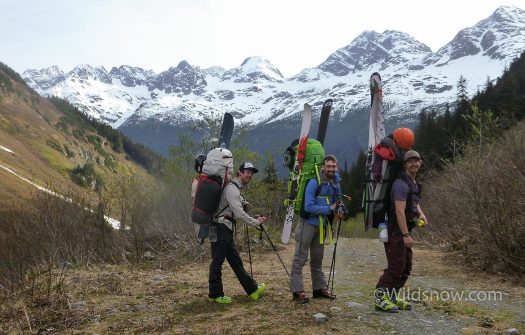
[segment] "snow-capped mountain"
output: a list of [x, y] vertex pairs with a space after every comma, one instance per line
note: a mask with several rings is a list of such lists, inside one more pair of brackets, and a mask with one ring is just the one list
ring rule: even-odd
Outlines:
[[24, 78], [30, 86], [38, 90], [43, 93], [48, 89], [63, 81], [65, 78], [63, 71], [56, 66], [53, 66], [45, 69], [37, 70], [31, 69], [24, 72]]
[[121, 84], [127, 87], [143, 86], [147, 84], [155, 75], [154, 71], [149, 70], [145, 70], [141, 68], [137, 67], [127, 66], [123, 65], [117, 68], [113, 67], [108, 75], [113, 79], [120, 80]]
[[[334, 118], [341, 128], [343, 123], [363, 119], [359, 114], [369, 106], [368, 79], [371, 73], [377, 71], [382, 73], [387, 119], [414, 122], [416, 114], [426, 107], [437, 108], [455, 100], [457, 82], [461, 74], [467, 79], [469, 92], [473, 94], [490, 79], [497, 78], [508, 64], [525, 49], [525, 10], [505, 6], [497, 9], [492, 15], [473, 26], [460, 31], [453, 40], [434, 53], [429, 47], [403, 32], [388, 30], [383, 32], [365, 31], [346, 46], [336, 51], [317, 67], [306, 69], [291, 78], [284, 78], [278, 69], [262, 57], [248, 57], [238, 67], [228, 70], [218, 67], [202, 69], [184, 61], [157, 75], [153, 71], [125, 65], [108, 71], [102, 67], [81, 65], [66, 73], [55, 66], [47, 69], [25, 71], [23, 77], [29, 85], [41, 94], [49, 96], [54, 95], [67, 99], [86, 113], [121, 129], [130, 136], [165, 153], [167, 145], [177, 141], [176, 134], [189, 123], [228, 111], [234, 114], [237, 120], [249, 125], [255, 133], [261, 129], [281, 129], [291, 120], [297, 118], [305, 101], [319, 107], [326, 98], [334, 99]], [[347, 141], [357, 148], [362, 136], [358, 134], [346, 134]]]
[[407, 64], [418, 60], [431, 54], [431, 49], [405, 33], [388, 30], [381, 34], [374, 31], [365, 31], [347, 46], [338, 50], [333, 54], [323, 63], [318, 68], [326, 72], [332, 73], [337, 76], [343, 76], [360, 71], [366, 70], [372, 67], [380, 71], [388, 67]]

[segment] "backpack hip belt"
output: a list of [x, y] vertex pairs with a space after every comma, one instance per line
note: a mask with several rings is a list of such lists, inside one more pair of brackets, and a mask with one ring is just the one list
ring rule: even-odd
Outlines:
[[233, 217], [225, 215], [220, 215], [222, 216], [217, 217], [217, 219], [222, 219], [227, 220], [233, 223], [234, 222]]

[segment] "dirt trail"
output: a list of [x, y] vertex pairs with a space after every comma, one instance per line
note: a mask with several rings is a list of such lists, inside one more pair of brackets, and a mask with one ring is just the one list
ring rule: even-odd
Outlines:
[[[378, 277], [386, 263], [382, 246], [376, 239], [340, 239], [337, 257], [337, 269], [334, 289], [339, 297], [333, 302], [314, 299], [308, 305], [296, 305], [291, 300], [286, 273], [273, 252], [255, 250], [253, 268], [256, 281], [268, 283], [269, 288], [266, 295], [258, 302], [248, 300], [228, 265], [223, 268], [225, 292], [233, 297], [234, 303], [227, 306], [216, 305], [206, 301], [208, 260], [176, 268], [164, 265], [155, 260], [144, 266], [110, 266], [69, 271], [66, 275], [67, 307], [68, 326], [63, 322], [39, 323], [43, 333], [121, 334], [132, 333], [179, 334], [410, 334], [505, 334], [507, 329], [516, 328], [525, 335], [525, 295], [523, 287], [513, 287], [487, 275], [479, 276], [463, 273], [460, 267], [447, 267], [448, 257], [436, 251], [415, 249], [413, 274], [407, 284], [412, 288], [430, 289], [441, 291], [497, 290], [504, 292], [501, 301], [456, 302], [438, 301], [416, 302], [414, 310], [392, 315], [374, 311], [372, 293]], [[6, 321], [0, 327], [0, 331], [18, 333], [24, 322]], [[293, 245], [288, 245], [279, 252], [289, 268], [292, 259]], [[328, 321], [320, 326], [314, 323], [312, 316], [319, 312], [328, 316]], [[332, 254], [330, 246], [325, 252], [325, 268], [327, 273]], [[309, 270], [305, 268], [306, 289], [311, 291]], [[38, 309], [29, 309], [29, 319], [37, 319]]]

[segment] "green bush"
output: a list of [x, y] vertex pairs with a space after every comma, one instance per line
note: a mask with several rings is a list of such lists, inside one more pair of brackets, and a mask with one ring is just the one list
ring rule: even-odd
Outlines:
[[73, 181], [79, 185], [83, 187], [89, 187], [95, 189], [97, 189], [103, 186], [103, 182], [101, 177], [97, 174], [93, 164], [91, 163], [87, 163], [82, 166], [77, 166], [71, 170], [70, 174]]
[[52, 138], [46, 141], [46, 143], [48, 146], [61, 153], [64, 154], [64, 150], [62, 146], [59, 142]]

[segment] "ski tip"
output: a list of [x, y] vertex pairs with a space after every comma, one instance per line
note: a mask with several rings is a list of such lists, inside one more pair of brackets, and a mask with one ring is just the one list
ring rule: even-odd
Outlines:
[[328, 106], [332, 105], [333, 101], [333, 99], [329, 99], [325, 100], [323, 104], [324, 106]]
[[233, 115], [227, 112], [226, 112], [224, 116], [224, 120], [228, 120], [229, 121], [233, 124], [234, 120]]
[[312, 112], [312, 108], [309, 104], [305, 104], [303, 113], [306, 115], [311, 114]]

